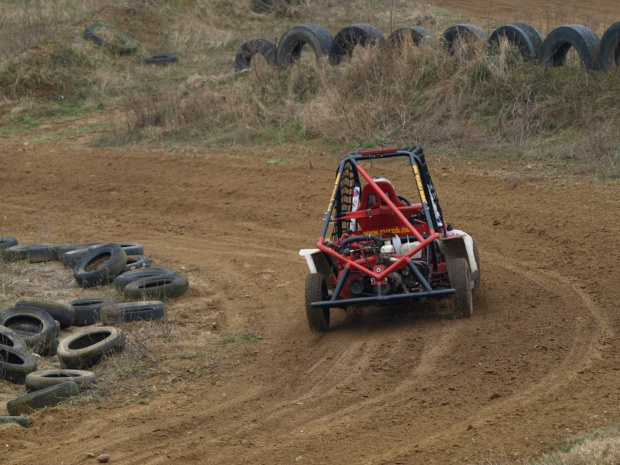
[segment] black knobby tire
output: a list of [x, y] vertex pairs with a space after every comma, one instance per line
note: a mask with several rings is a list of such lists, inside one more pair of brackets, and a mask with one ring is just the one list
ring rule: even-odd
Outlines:
[[381, 32], [373, 26], [363, 23], [358, 23], [343, 28], [337, 33], [329, 50], [329, 60], [331, 65], [337, 65], [341, 63], [344, 58], [352, 56], [355, 47], [360, 46], [364, 47], [369, 46], [381, 45], [385, 43], [385, 38]]
[[27, 392], [34, 392], [69, 381], [74, 381], [77, 385], [81, 392], [96, 382], [97, 378], [96, 374], [92, 372], [83, 370], [61, 369], [52, 369], [50, 370], [41, 370], [32, 372], [28, 374], [25, 381], [25, 385]]
[[484, 29], [476, 25], [470, 24], [457, 24], [446, 29], [443, 34], [444, 46], [450, 54], [454, 54], [455, 46], [459, 41], [486, 40], [488, 39], [488, 35]]
[[15, 306], [22, 306], [35, 307], [45, 311], [48, 313], [56, 320], [60, 323], [60, 327], [64, 329], [69, 327], [73, 324], [74, 314], [74, 309], [69, 305], [42, 298], [32, 297], [22, 297], [15, 302]]
[[123, 291], [126, 286], [132, 282], [144, 278], [148, 277], [161, 276], [171, 276], [175, 274], [173, 271], [167, 268], [159, 267], [154, 267], [150, 268], [125, 272], [115, 278], [114, 283], [116, 287], [119, 291]]
[[529, 25], [524, 23], [514, 23], [512, 24], [504, 25], [496, 29], [489, 38], [489, 44], [493, 50], [499, 47], [501, 37], [504, 38], [510, 43], [518, 47], [524, 61], [534, 62], [538, 60], [543, 41], [541, 34], [536, 29]]
[[597, 34], [589, 28], [584, 26], [571, 24], [558, 27], [550, 32], [543, 42], [540, 53], [540, 62], [543, 66], [552, 67], [565, 66], [567, 54], [571, 47], [575, 47], [580, 59], [581, 70], [595, 70], [599, 68], [599, 56], [600, 40]]
[[17, 245], [4, 249], [4, 255], [6, 259], [15, 261], [20, 260], [25, 260], [31, 263], [37, 263], [50, 261], [54, 260], [54, 254], [52, 248], [53, 245], [48, 243], [33, 243], [31, 244], [27, 244]]
[[473, 302], [472, 298], [470, 270], [467, 259], [463, 258], [455, 258], [447, 262], [450, 281], [452, 288], [456, 291], [452, 298], [452, 309], [454, 317], [471, 317], [473, 313]]
[[329, 300], [327, 284], [323, 276], [317, 273], [313, 273], [308, 275], [306, 279], [305, 290], [306, 313], [309, 326], [312, 332], [328, 332], [330, 320], [330, 308], [313, 308], [310, 303]]
[[179, 297], [189, 290], [189, 283], [185, 275], [175, 274], [168, 276], [156, 276], [143, 278], [132, 282], [125, 286], [123, 293], [124, 297], [130, 299], [154, 299], [165, 300]]
[[55, 406], [73, 397], [78, 396], [80, 392], [77, 384], [73, 381], [66, 381], [66, 382], [48, 387], [22, 396], [7, 402], [7, 410], [10, 415], [14, 416], [31, 413], [36, 410], [50, 406]]
[[302, 51], [305, 45], [309, 46], [315, 55], [317, 64], [320, 65], [323, 57], [328, 55], [334, 39], [333, 35], [323, 26], [316, 24], [304, 24], [297, 25], [289, 29], [283, 34], [278, 43], [276, 53], [276, 62], [278, 66], [284, 69], [288, 69], [300, 59]]
[[268, 63], [272, 65], [275, 64], [275, 46], [272, 42], [265, 39], [254, 39], [244, 43], [239, 50], [235, 58], [234, 69], [237, 73], [245, 70], [250, 69], [252, 60], [256, 55], [262, 55]]
[[155, 54], [144, 57], [144, 62], [148, 64], [160, 65], [163, 66], [174, 63], [178, 63], [178, 55], [171, 53], [158, 53], [160, 54]]
[[101, 310], [101, 321], [105, 324], [110, 324], [124, 322], [147, 321], [158, 319], [165, 319], [167, 315], [164, 303], [160, 301], [143, 301], [139, 302], [131, 302], [105, 305]]
[[[129, 54], [134, 53], [137, 49], [137, 41], [118, 29], [104, 25], [100, 23], [89, 23], [85, 29], [84, 34], [84, 39], [92, 41], [97, 45], [106, 47], [119, 54]], [[115, 38], [111, 40], [105, 37], [103, 33], [104, 30], [109, 32]]]
[[406, 27], [395, 30], [388, 38], [388, 42], [390, 45], [399, 47], [406, 43], [411, 43], [416, 46], [420, 46], [425, 40], [433, 37], [432, 31], [420, 26], [413, 26], [411, 27]]
[[609, 27], [602, 36], [600, 44], [600, 55], [599, 57], [601, 70], [610, 71], [620, 65], [620, 22], [616, 22]]
[[44, 350], [51, 346], [56, 335], [56, 325], [52, 316], [45, 311], [35, 307], [20, 306], [7, 309], [0, 312], [0, 324], [11, 329], [24, 325], [31, 326], [36, 332], [22, 333], [22, 337], [27, 346], [36, 352]]
[[74, 269], [74, 277], [81, 286], [86, 287], [91, 287], [111, 282], [117, 276], [123, 272], [127, 262], [127, 257], [126, 253], [119, 244], [110, 243], [95, 247], [88, 252], [78, 263]]
[[30, 421], [28, 417], [20, 416], [0, 416], [0, 424], [17, 424], [23, 427], [28, 428], [30, 425]]
[[0, 346], [6, 346], [20, 352], [24, 352], [27, 350], [27, 346], [25, 342], [21, 336], [11, 329], [0, 324]]
[[151, 263], [150, 259], [144, 255], [127, 255], [127, 263], [123, 271], [123, 273], [134, 270], [146, 268], [150, 267]]
[[66, 303], [74, 309], [74, 315], [73, 326], [84, 326], [91, 325], [100, 321], [100, 314], [101, 308], [105, 305], [115, 303], [115, 300], [108, 298], [89, 298], [85, 299], [80, 299], [69, 301]]
[[62, 340], [58, 348], [57, 353], [63, 367], [73, 369], [79, 369], [88, 368], [98, 363], [103, 356], [122, 351], [125, 345], [125, 339], [123, 333], [115, 327], [102, 326], [92, 329], [79, 332], [72, 335]]
[[4, 379], [13, 383], [22, 384], [24, 383], [27, 375], [37, 369], [37, 363], [35, 358], [23, 352], [7, 346], [0, 345], [0, 379]]

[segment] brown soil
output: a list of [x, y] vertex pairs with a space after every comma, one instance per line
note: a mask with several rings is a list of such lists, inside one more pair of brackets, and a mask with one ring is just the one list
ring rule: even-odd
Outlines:
[[594, 0], [590, 2], [569, 2], [558, 0], [550, 0], [543, 2], [532, 0], [517, 1], [513, 0], [432, 0], [428, 3], [444, 8], [453, 12], [469, 15], [475, 18], [486, 18], [493, 21], [506, 22], [529, 22], [543, 32], [547, 32], [560, 25], [573, 23], [584, 24], [598, 30], [620, 20], [620, 7], [616, 0]]
[[[464, 463], [537, 454], [565, 435], [618, 420], [619, 321], [618, 312], [620, 192], [617, 186], [595, 186], [587, 179], [525, 181], [513, 176], [508, 183], [498, 170], [451, 166], [430, 154], [430, 161], [446, 217], [478, 239], [482, 263], [482, 285], [476, 290], [473, 319], [443, 320], [427, 305], [415, 310], [381, 308], [336, 315], [331, 331], [322, 337], [309, 333], [304, 313], [303, 290], [306, 267], [297, 250], [314, 245], [332, 185], [336, 157], [307, 146], [171, 150], [130, 147], [115, 149], [85, 148], [81, 141], [36, 142], [26, 147], [6, 141], [0, 148], [1, 233], [17, 235], [24, 243], [46, 237], [57, 242], [104, 240], [142, 241], [155, 263], [185, 268], [193, 287], [190, 293], [168, 305], [175, 328], [171, 344], [160, 346], [160, 357], [168, 358], [164, 348], [222, 346], [218, 341], [227, 331], [238, 332], [249, 326], [265, 338], [232, 348], [227, 363], [214, 373], [204, 368], [206, 360], [180, 360], [179, 382], [161, 383], [157, 374], [136, 382], [136, 390], [158, 385], [150, 392], [148, 402], [139, 403], [132, 392], [115, 393], [116, 407], [99, 408], [97, 403], [52, 408], [32, 415], [31, 429], [2, 428], [0, 462], [15, 464], [57, 463], [93, 463], [86, 453], [111, 453], [113, 463], [132, 464], [187, 463], [332, 464]], [[290, 163], [267, 164], [283, 155]]]

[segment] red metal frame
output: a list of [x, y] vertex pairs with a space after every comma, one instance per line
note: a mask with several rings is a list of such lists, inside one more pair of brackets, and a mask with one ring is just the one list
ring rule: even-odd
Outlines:
[[[387, 205], [389, 209], [416, 238], [421, 243], [408, 253], [397, 258], [397, 261], [393, 263], [382, 271], [378, 273], [367, 267], [360, 264], [363, 263], [367, 264], [372, 257], [356, 260], [354, 260], [337, 252], [324, 244], [326, 238], [322, 235], [317, 243], [318, 249], [341, 262], [344, 268], [357, 270], [380, 282], [395, 270], [408, 264], [411, 259], [411, 257], [440, 237], [440, 234], [434, 231], [429, 224], [430, 234], [426, 239], [422, 236], [402, 213], [399, 208], [391, 200], [379, 187], [369, 174], [358, 164], [355, 167], [360, 175], [373, 187], [383, 202]], [[362, 152], [361, 155], [372, 155], [392, 153], [395, 150], [382, 150], [384, 151]]]

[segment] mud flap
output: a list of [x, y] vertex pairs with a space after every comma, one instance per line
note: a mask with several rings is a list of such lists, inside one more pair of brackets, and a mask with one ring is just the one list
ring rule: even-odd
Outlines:
[[468, 262], [472, 279], [471, 286], [473, 290], [475, 278], [478, 274], [478, 268], [475, 257], [473, 247], [473, 239], [467, 234], [461, 231], [454, 230], [458, 235], [451, 236], [437, 239], [438, 244], [441, 252], [446, 258], [448, 260], [456, 258], [465, 258]]
[[323, 275], [328, 283], [330, 282], [330, 274], [331, 272], [329, 264], [323, 253], [318, 249], [302, 249], [299, 251], [299, 255], [305, 257], [309, 270], [311, 274], [319, 273]]

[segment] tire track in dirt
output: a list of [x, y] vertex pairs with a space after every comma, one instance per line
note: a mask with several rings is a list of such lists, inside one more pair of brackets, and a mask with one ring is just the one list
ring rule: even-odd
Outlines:
[[[536, 270], [524, 262], [508, 259], [498, 254], [485, 251], [482, 255], [483, 259], [493, 258], [494, 264], [520, 274], [535, 283], [543, 286], [550, 292], [556, 292], [567, 303], [575, 303], [571, 299], [571, 295], [584, 304], [585, 309], [595, 320], [597, 329], [593, 337], [585, 338], [582, 344], [574, 345], [561, 364], [557, 365], [551, 372], [537, 383], [517, 394], [481, 410], [479, 415], [456, 423], [447, 428], [442, 428], [440, 432], [425, 438], [416, 445], [419, 449], [434, 443], [449, 440], [459, 433], [466, 430], [472, 425], [476, 427], [482, 427], [485, 421], [502, 413], [514, 410], [518, 407], [523, 408], [552, 391], [556, 391], [571, 383], [577, 377], [577, 372], [587, 369], [595, 359], [599, 359], [603, 340], [613, 336], [613, 331], [602, 310], [583, 292], [571, 284], [569, 280], [558, 273], [551, 271]], [[415, 449], [408, 447], [403, 450], [390, 452], [364, 461], [365, 464], [383, 464], [406, 459], [415, 454]], [[582, 341], [581, 337], [576, 337], [575, 341]], [[583, 333], [578, 328], [577, 334]]]

